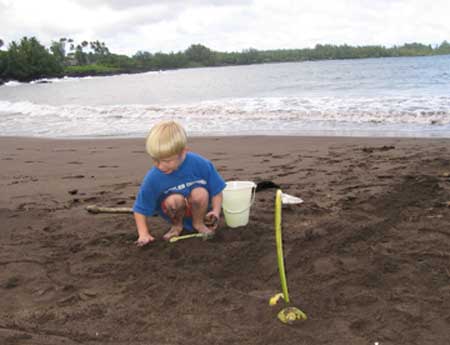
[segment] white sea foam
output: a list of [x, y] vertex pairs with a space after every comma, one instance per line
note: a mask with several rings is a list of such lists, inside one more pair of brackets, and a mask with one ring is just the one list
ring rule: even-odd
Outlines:
[[62, 78], [45, 78], [32, 81], [30, 84], [36, 84], [53, 83], [70, 82], [77, 81], [81, 78], [73, 77], [66, 77]]
[[351, 131], [356, 133], [367, 132], [382, 133], [386, 131], [402, 134], [421, 131], [424, 136], [432, 135], [450, 137], [450, 97], [436, 97], [410, 98], [394, 97], [372, 98], [346, 98], [324, 97], [307, 98], [291, 97], [244, 98], [207, 101], [185, 105], [122, 105], [100, 106], [67, 105], [59, 106], [21, 102], [0, 101], [0, 135], [48, 136], [52, 137], [71, 136], [139, 136], [144, 134], [153, 123], [163, 119], [172, 118], [184, 123], [188, 130], [198, 135], [235, 134], [303, 134], [316, 131], [341, 133]]
[[23, 84], [23, 83], [16, 81], [9, 81], [3, 84], [3, 86], [9, 87], [13, 87], [18, 86]]

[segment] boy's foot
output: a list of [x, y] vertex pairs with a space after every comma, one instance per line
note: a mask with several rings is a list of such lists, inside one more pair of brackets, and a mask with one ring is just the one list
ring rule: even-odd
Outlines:
[[208, 239], [214, 237], [215, 233], [216, 232], [205, 225], [203, 225], [195, 228], [198, 232], [205, 235], [205, 239]]
[[178, 227], [172, 226], [168, 232], [163, 236], [163, 239], [167, 241], [171, 239], [170, 238], [180, 235], [183, 229], [182, 227]]

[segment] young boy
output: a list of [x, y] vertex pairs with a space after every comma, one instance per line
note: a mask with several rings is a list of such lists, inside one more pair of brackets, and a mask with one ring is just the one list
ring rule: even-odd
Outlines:
[[[210, 161], [195, 153], [186, 151], [187, 137], [184, 128], [175, 121], [165, 121], [157, 124], [151, 129], [146, 142], [146, 149], [153, 162], [153, 166], [144, 177], [133, 208], [135, 220], [139, 237], [135, 244], [142, 247], [155, 240], [148, 229], [146, 218], [156, 213], [171, 223], [171, 228], [162, 238], [166, 240], [179, 235], [183, 229], [190, 231], [194, 230], [209, 235], [213, 235], [220, 217], [222, 202], [222, 191], [225, 186], [225, 182]], [[213, 224], [208, 227], [204, 224], [206, 220]]]

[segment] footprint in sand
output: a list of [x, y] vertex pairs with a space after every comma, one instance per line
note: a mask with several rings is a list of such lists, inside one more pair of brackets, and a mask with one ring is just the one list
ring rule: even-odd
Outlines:
[[68, 175], [70, 176], [65, 176], [61, 178], [63, 179], [81, 179], [86, 177], [83, 175]]
[[290, 154], [281, 154], [279, 155], [272, 155], [272, 158], [279, 159], [285, 158], [290, 156]]
[[12, 289], [17, 287], [18, 286], [19, 286], [20, 279], [18, 277], [14, 276], [8, 278], [4, 283], [0, 284], [0, 288], [1, 287], [5, 289]]
[[57, 148], [52, 151], [54, 152], [75, 152], [78, 150], [74, 149], [63, 149], [65, 148], [61, 149]]

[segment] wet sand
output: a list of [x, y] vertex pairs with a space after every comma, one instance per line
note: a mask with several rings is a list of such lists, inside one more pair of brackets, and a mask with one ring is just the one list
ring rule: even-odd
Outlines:
[[[274, 188], [258, 191], [247, 227], [230, 229], [223, 225], [213, 241], [191, 239], [170, 244], [161, 240], [142, 249], [135, 247], [136, 232], [132, 216], [125, 214], [89, 214], [84, 207], [94, 204], [112, 207], [131, 207], [141, 180], [150, 165], [143, 139], [55, 140], [20, 138], [0, 138], [1, 155], [0, 186], [0, 344], [314, 344], [448, 344], [450, 334], [450, 139], [415, 139], [308, 137], [259, 137], [192, 138], [190, 149], [211, 159], [226, 180], [271, 181], [281, 186], [284, 192], [304, 198], [304, 204], [283, 209], [283, 237], [291, 304], [306, 312], [310, 319], [290, 325], [281, 324], [275, 316], [284, 305], [269, 307], [268, 298], [281, 291], [277, 268], [273, 221]], [[154, 216], [149, 222], [154, 234], [161, 238], [168, 225]]]

